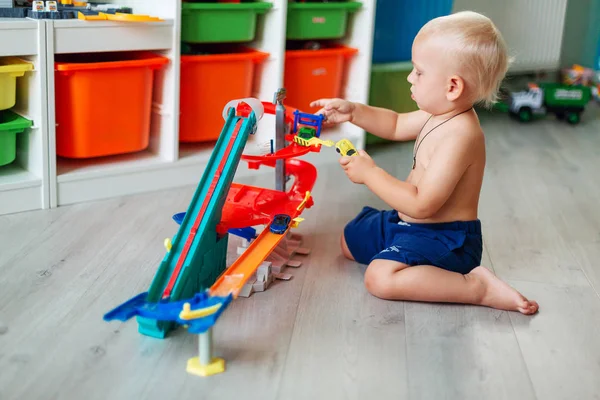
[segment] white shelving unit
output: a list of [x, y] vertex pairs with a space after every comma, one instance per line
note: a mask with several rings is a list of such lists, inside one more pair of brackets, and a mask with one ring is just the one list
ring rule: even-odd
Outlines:
[[33, 70], [26, 72], [24, 76], [17, 79], [16, 105], [10, 110], [34, 122], [32, 127], [17, 135], [17, 158], [13, 163], [0, 167], [0, 215], [45, 208], [49, 208], [48, 139], [47, 125], [46, 72], [47, 68], [45, 52], [46, 42], [45, 22], [27, 19], [0, 19], [0, 57], [14, 56], [33, 64]]
[[[177, 186], [183, 184], [176, 177], [165, 172], [172, 168], [177, 156], [176, 140], [178, 128], [179, 56], [180, 2], [175, 0], [118, 1], [120, 5], [133, 6], [136, 14], [145, 14], [160, 17], [163, 21], [151, 22], [131, 22], [64, 20], [47, 21], [47, 55], [49, 67], [48, 74], [49, 166], [51, 188], [50, 203], [51, 207]], [[81, 160], [59, 158], [56, 154], [56, 108], [61, 106], [55, 102], [55, 80], [54, 63], [57, 55], [83, 53], [129, 51], [144, 51], [151, 51], [164, 56], [169, 60], [168, 64], [155, 74], [149, 148], [141, 153]], [[100, 114], [97, 118], [111, 118]]]
[[[213, 149], [214, 142], [180, 145], [178, 136], [179, 128], [180, 49], [182, 0], [109, 0], [109, 2], [133, 8], [134, 13], [161, 17], [161, 22], [130, 22], [63, 20], [45, 20], [47, 73], [48, 123], [48, 155], [49, 203], [51, 207], [156, 190], [162, 190], [180, 186], [198, 184]], [[169, 64], [155, 76], [150, 141], [149, 149], [138, 153], [85, 160], [64, 159], [56, 156], [56, 108], [61, 106], [55, 102], [54, 62], [57, 54], [86, 53], [147, 50], [162, 54], [169, 59]], [[269, 53], [269, 57], [257, 68], [252, 96], [270, 102], [276, 90], [283, 86], [285, 69], [286, 29], [288, 0], [270, 0], [274, 5], [264, 14], [258, 15], [256, 37], [248, 46]], [[362, 7], [350, 14], [346, 37], [338, 42], [358, 49], [358, 53], [348, 60], [344, 86], [340, 97], [367, 104], [370, 72], [374, 17], [376, 0], [361, 0]], [[265, 114], [257, 133], [249, 139], [245, 152], [249, 154], [258, 154], [262, 146], [274, 137], [274, 116]], [[359, 148], [364, 148], [364, 131], [349, 124], [324, 131], [322, 137], [333, 140], [348, 138]], [[321, 153], [312, 153], [304, 157], [317, 165], [338, 155], [330, 149], [323, 149]], [[274, 173], [270, 169], [250, 170], [241, 162], [236, 176], [260, 173]], [[4, 41], [0, 41], [0, 48], [4, 47]], [[110, 118], [101, 114], [98, 118]]]

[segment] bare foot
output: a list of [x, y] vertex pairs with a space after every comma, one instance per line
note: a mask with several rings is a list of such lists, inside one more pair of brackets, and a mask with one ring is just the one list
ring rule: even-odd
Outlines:
[[517, 311], [527, 315], [534, 314], [538, 311], [539, 305], [534, 301], [530, 301], [513, 288], [504, 282], [483, 266], [479, 266], [470, 272], [469, 275], [479, 280], [485, 286], [485, 292], [481, 301], [481, 305], [504, 310], [513, 311]]

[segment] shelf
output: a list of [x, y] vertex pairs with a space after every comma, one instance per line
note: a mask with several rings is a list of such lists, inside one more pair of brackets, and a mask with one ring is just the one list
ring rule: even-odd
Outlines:
[[24, 169], [17, 164], [14, 163], [0, 167], [0, 215], [5, 214], [34, 210], [42, 208], [43, 190], [42, 179], [30, 172]]
[[173, 47], [174, 21], [170, 19], [154, 22], [126, 22], [104, 21], [89, 21], [73, 19], [69, 20], [52, 20], [54, 47], [55, 54], [68, 53], [149, 50], [171, 49]]
[[167, 177], [167, 181], [163, 181], [163, 172], [169, 164], [157, 155], [148, 151], [143, 152], [84, 160], [58, 158], [56, 165], [57, 174], [56, 183], [56, 200], [58, 206], [115, 197], [123, 195], [149, 191], [164, 187], [168, 187], [168, 181], [173, 177]]
[[57, 158], [57, 179], [59, 183], [77, 180], [94, 179], [100, 177], [116, 176], [147, 169], [158, 168], [165, 163], [159, 156], [149, 151], [90, 159], [77, 159]]
[[47, 156], [47, 117], [46, 76], [47, 72], [45, 52], [46, 34], [45, 22], [31, 19], [0, 18], [0, 57], [14, 56], [32, 64], [33, 69], [16, 78], [16, 104], [9, 110], [33, 122], [33, 126], [17, 133], [16, 158], [11, 164], [0, 167], [0, 215], [46, 208], [49, 208], [49, 194]]
[[41, 186], [42, 181], [41, 178], [28, 171], [16, 164], [11, 164], [0, 167], [0, 191], [11, 190], [26, 188], [37, 187]]
[[181, 143], [179, 149], [179, 157], [178, 164], [182, 165], [189, 164], [203, 164], [207, 163], [210, 157], [214, 147], [217, 141], [210, 141], [212, 142], [196, 143]]
[[[179, 24], [180, 2], [175, 0], [119, 0], [119, 5], [132, 7], [135, 13], [161, 17], [163, 21], [149, 22], [87, 21], [83, 20], [50, 20], [47, 25], [47, 56], [49, 67], [48, 73], [49, 167], [50, 189], [49, 199], [51, 207], [109, 198], [167, 188], [182, 185], [181, 180], [172, 169], [176, 156], [176, 133], [178, 128], [179, 90]], [[69, 159], [56, 156], [56, 130], [55, 77], [52, 67], [58, 54], [112, 52], [117, 51], [153, 51], [169, 59], [168, 63], [154, 73], [149, 145], [146, 151], [116, 156], [101, 157], [92, 159]]]
[[38, 26], [40, 25], [37, 21], [29, 19], [0, 18], [0, 56], [34, 55], [38, 53], [38, 49], [40, 45], [39, 40]]

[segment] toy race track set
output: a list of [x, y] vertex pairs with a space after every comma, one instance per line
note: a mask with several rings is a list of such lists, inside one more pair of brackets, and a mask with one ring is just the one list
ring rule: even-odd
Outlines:
[[[172, 217], [180, 226], [173, 239], [165, 239], [166, 253], [147, 291], [139, 294], [105, 314], [104, 321], [137, 319], [139, 333], [156, 338], [163, 338], [179, 326], [186, 326], [189, 333], [198, 334], [200, 356], [188, 359], [187, 372], [201, 376], [211, 375], [225, 371], [224, 360], [212, 356], [212, 328], [230, 303], [239, 295], [260, 266], [280, 244], [291, 236], [290, 229], [299, 225], [303, 211], [314, 204], [310, 193], [317, 178], [317, 170], [311, 163], [294, 158], [312, 152], [319, 152], [322, 145], [333, 146], [333, 142], [320, 139], [321, 127], [324, 116], [304, 113], [283, 107], [284, 90], [280, 89], [275, 95], [273, 102], [262, 102], [254, 98], [230, 101], [223, 109], [224, 126], [186, 212], [176, 214]], [[264, 112], [274, 114], [276, 119], [276, 144], [267, 155], [242, 155], [249, 135], [254, 134]], [[257, 169], [263, 166], [281, 169], [284, 173], [276, 175], [276, 190], [245, 185], [232, 182], [240, 160], [247, 162], [250, 169]], [[226, 266], [229, 233], [244, 237], [251, 243], [230, 266]], [[341, 154], [357, 154], [349, 140], [341, 139], [335, 149]], [[293, 186], [286, 191], [286, 176], [294, 176]], [[263, 231], [257, 236], [253, 226], [264, 225]]]

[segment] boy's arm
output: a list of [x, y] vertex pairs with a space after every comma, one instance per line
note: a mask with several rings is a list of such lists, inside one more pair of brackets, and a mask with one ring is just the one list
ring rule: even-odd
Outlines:
[[397, 179], [378, 167], [373, 168], [366, 178], [365, 183], [371, 191], [396, 210], [415, 219], [423, 219], [431, 217], [443, 206], [454, 190], [457, 184], [472, 161], [473, 148], [476, 144], [475, 140], [472, 135], [465, 134], [458, 137], [445, 140], [438, 145], [427, 168], [417, 186]]
[[420, 110], [407, 113], [399, 113], [383, 108], [375, 107], [358, 103], [354, 103], [355, 106], [351, 121], [352, 123], [377, 136], [388, 140], [397, 141], [403, 141], [414, 140], [430, 115]]

